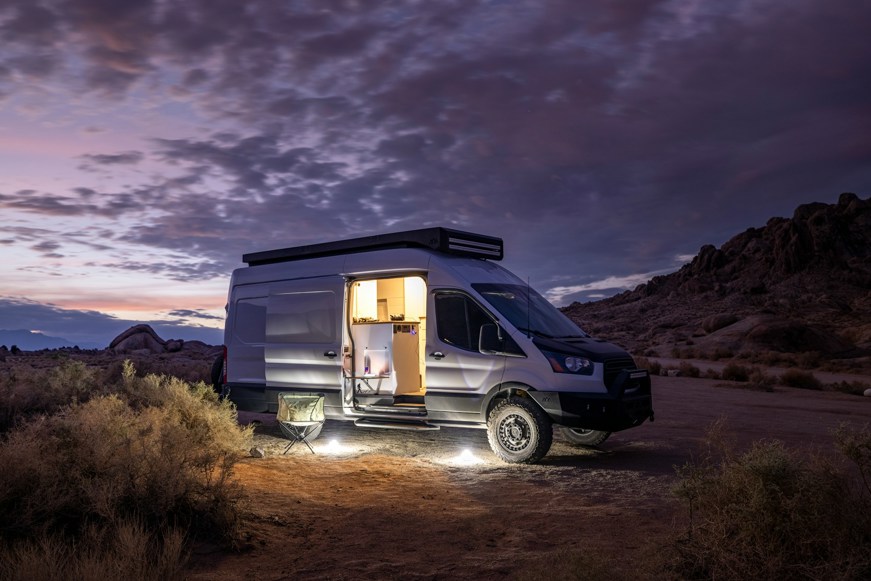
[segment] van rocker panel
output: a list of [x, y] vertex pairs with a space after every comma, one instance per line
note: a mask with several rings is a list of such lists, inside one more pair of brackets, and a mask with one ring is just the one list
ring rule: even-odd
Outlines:
[[325, 415], [331, 418], [343, 418], [341, 395], [340, 390], [331, 390], [304, 388], [279, 388], [256, 384], [229, 383], [225, 387], [225, 393], [229, 393], [229, 398], [236, 406], [239, 411], [245, 411], [263, 413], [276, 413], [278, 408], [278, 394], [291, 392], [308, 393], [324, 393], [324, 407]]

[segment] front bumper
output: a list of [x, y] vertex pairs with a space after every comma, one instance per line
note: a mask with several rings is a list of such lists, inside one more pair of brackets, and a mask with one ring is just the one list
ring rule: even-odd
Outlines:
[[646, 370], [636, 369], [624, 369], [618, 374], [605, 394], [570, 392], [529, 391], [529, 395], [539, 404], [555, 424], [568, 427], [615, 432], [637, 426], [649, 418], [652, 422], [654, 418], [649, 374]]

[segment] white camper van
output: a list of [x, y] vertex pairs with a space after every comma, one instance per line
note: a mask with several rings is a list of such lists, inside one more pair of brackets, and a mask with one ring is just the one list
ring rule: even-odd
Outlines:
[[590, 337], [518, 277], [496, 264], [504, 256], [502, 239], [443, 228], [433, 228], [247, 254], [242, 259], [249, 266], [235, 270], [230, 283], [224, 344], [225, 351], [220, 388], [242, 411], [276, 412], [278, 393], [323, 394], [326, 418], [351, 421], [360, 426], [411, 429], [437, 429], [450, 426], [486, 428], [492, 450], [505, 461], [526, 463], [540, 460], [551, 446], [553, 425], [559, 426], [568, 439], [582, 445], [598, 445], [612, 432], [636, 426], [653, 417], [650, 378], [622, 348]]

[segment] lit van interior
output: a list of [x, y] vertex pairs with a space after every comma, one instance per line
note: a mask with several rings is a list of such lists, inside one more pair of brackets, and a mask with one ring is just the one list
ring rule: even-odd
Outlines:
[[426, 282], [419, 275], [402, 277], [359, 280], [352, 283], [349, 299], [349, 316], [351, 344], [345, 347], [345, 374], [355, 382], [355, 394], [359, 396], [377, 396], [394, 397], [394, 403], [402, 403], [403, 398], [409, 402], [425, 395]]

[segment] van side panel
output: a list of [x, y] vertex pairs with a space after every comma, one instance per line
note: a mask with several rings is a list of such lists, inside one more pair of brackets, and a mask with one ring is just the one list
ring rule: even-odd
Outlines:
[[284, 390], [303, 389], [307, 391], [339, 394], [342, 383], [342, 324], [344, 312], [344, 279], [340, 276], [332, 276], [283, 282], [270, 285], [266, 313], [264, 356], [267, 393], [267, 403], [274, 403], [276, 393]]

